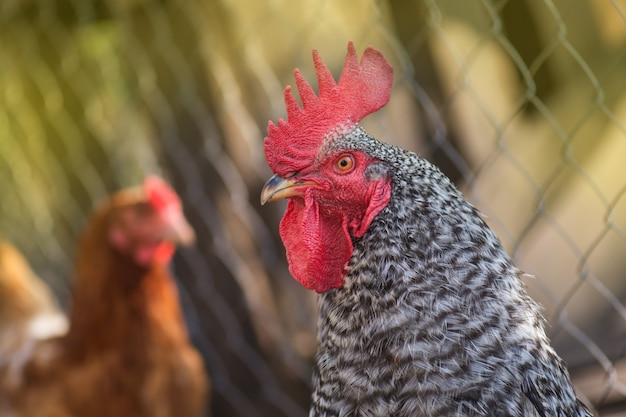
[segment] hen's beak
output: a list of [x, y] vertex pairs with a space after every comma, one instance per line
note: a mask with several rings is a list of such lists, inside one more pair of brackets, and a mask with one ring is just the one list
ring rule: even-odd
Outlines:
[[175, 210], [170, 210], [164, 214], [165, 225], [164, 230], [164, 235], [165, 239], [177, 244], [184, 246], [192, 246], [195, 242], [195, 232], [181, 211]]
[[316, 182], [301, 180], [295, 177], [285, 179], [275, 174], [265, 184], [261, 192], [260, 200], [261, 205], [281, 199], [303, 195], [303, 186], [317, 186]]

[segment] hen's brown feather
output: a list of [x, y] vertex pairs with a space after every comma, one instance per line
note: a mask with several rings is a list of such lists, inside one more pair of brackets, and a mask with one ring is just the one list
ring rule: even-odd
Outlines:
[[8, 360], [9, 355], [28, 339], [40, 339], [64, 333], [67, 329], [67, 319], [61, 311], [47, 286], [34, 274], [23, 255], [14, 247], [8, 243], [0, 241], [0, 366]]

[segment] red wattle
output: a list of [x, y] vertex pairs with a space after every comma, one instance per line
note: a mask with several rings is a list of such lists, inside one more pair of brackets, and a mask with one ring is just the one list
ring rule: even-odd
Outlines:
[[344, 267], [351, 257], [353, 249], [352, 241], [348, 229], [348, 222], [346, 216], [325, 214], [314, 199], [307, 195], [304, 200], [304, 206], [300, 200], [290, 199], [284, 216], [280, 225], [280, 234], [286, 249], [290, 272], [298, 282], [307, 288], [320, 293], [343, 286]]

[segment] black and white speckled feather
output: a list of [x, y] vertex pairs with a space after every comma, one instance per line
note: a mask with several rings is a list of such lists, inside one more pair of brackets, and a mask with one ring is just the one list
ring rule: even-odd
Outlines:
[[321, 294], [319, 329], [311, 417], [454, 416], [507, 416], [576, 417], [592, 415], [577, 399], [563, 364], [549, 344], [538, 307], [525, 291], [519, 271], [478, 212], [437, 168], [415, 154], [372, 139], [360, 127], [329, 142], [331, 148], [361, 150], [381, 161], [371, 165], [366, 173], [370, 180], [386, 176], [391, 178], [392, 196], [388, 205], [374, 220], [363, 237], [354, 241], [354, 252], [347, 266], [344, 287]]

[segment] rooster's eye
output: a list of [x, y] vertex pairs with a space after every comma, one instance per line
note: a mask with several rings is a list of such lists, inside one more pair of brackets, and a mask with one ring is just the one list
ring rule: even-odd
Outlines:
[[337, 170], [343, 173], [345, 173], [349, 171], [353, 168], [354, 164], [354, 159], [349, 155], [344, 155], [340, 157], [335, 161], [335, 166]]

